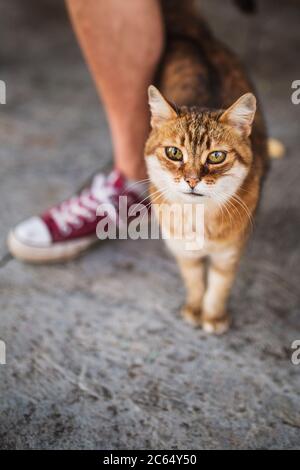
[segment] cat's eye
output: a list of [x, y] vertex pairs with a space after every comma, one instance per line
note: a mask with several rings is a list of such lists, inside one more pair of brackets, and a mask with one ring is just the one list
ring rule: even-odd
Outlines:
[[218, 164], [222, 163], [226, 159], [227, 153], [223, 151], [214, 151], [209, 154], [207, 159], [207, 163], [214, 164]]
[[183, 157], [183, 153], [182, 152], [179, 148], [170, 146], [165, 148], [165, 153], [168, 158], [174, 161], [182, 161]]

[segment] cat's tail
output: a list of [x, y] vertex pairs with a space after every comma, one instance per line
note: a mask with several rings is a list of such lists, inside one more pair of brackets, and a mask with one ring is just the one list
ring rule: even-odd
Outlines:
[[254, 0], [234, 0], [234, 3], [245, 13], [255, 13], [257, 10], [257, 2]]
[[197, 43], [202, 38], [207, 40], [211, 35], [210, 30], [207, 24], [198, 12], [195, 4], [195, 0], [161, 0], [161, 4], [162, 8], [167, 37], [172, 36], [181, 37], [185, 37], [191, 40], [195, 40]]
[[268, 148], [268, 154], [269, 158], [274, 159], [280, 159], [284, 157], [286, 152], [286, 150], [282, 142], [279, 140], [275, 138], [270, 137], [268, 140], [267, 144]]
[[[184, 36], [190, 39], [198, 41], [202, 39], [206, 40], [211, 37], [210, 30], [206, 22], [202, 17], [195, 4], [195, 0], [160, 0], [162, 8], [167, 35]], [[245, 13], [252, 13], [256, 12], [256, 0], [233, 0], [236, 5]]]

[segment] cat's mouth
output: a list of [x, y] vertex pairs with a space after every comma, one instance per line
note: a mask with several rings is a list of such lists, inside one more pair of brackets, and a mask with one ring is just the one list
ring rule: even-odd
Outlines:
[[184, 194], [190, 195], [191, 196], [204, 197], [205, 195], [201, 193], [198, 193], [193, 190], [189, 191], [184, 191]]

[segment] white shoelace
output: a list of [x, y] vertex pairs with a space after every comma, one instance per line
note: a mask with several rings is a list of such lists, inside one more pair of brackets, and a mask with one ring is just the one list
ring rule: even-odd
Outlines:
[[104, 175], [100, 174], [94, 177], [91, 187], [82, 191], [79, 196], [75, 196], [58, 206], [51, 209], [50, 213], [60, 231], [66, 235], [70, 233], [72, 229], [71, 227], [79, 228], [84, 224], [84, 220], [91, 222], [96, 221], [96, 212], [99, 204], [111, 204], [111, 197], [116, 194], [115, 188], [111, 185], [107, 185], [107, 179]]

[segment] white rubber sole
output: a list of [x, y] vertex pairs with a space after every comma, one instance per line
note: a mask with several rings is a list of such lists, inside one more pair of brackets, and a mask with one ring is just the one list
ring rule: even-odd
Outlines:
[[49, 246], [41, 247], [25, 244], [16, 237], [13, 231], [11, 231], [8, 236], [7, 243], [10, 253], [16, 258], [22, 261], [32, 263], [64, 262], [65, 261], [70, 260], [78, 256], [98, 241], [98, 238], [94, 235], [70, 241], [55, 243]]

